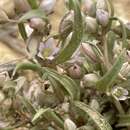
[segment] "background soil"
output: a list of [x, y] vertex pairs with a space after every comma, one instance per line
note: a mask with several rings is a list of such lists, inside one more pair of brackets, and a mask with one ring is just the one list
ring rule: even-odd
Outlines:
[[[122, 19], [126, 21], [130, 21], [130, 0], [113, 0], [113, 1], [115, 8], [116, 15], [118, 16]], [[64, 4], [64, 0], [57, 0], [57, 4], [55, 9], [55, 13], [51, 16], [50, 17], [51, 22], [53, 26], [52, 27], [54, 32], [56, 32], [62, 15], [64, 14], [65, 10]], [[0, 42], [0, 64], [2, 63], [9, 62], [7, 61], [13, 60], [21, 56], [20, 54], [19, 56], [19, 54], [15, 52], [4, 44], [5, 43]]]

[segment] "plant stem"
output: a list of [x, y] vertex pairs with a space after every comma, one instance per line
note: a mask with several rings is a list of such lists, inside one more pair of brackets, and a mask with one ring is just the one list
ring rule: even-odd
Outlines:
[[108, 48], [106, 38], [106, 34], [104, 30], [102, 32], [102, 41], [103, 45], [104, 57], [104, 63], [108, 71], [110, 69], [111, 65], [109, 61], [108, 50]]

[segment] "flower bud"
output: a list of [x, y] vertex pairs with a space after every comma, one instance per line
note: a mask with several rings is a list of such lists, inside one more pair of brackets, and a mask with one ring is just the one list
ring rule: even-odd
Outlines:
[[126, 77], [130, 76], [130, 64], [127, 62], [125, 62], [122, 66], [121, 71], [120, 69], [120, 73], [123, 77], [127, 78]]
[[108, 25], [109, 21], [109, 13], [106, 11], [102, 9], [97, 9], [96, 14], [96, 18], [99, 24], [103, 26], [104, 27], [106, 27]]
[[28, 0], [15, 0], [15, 8], [17, 12], [23, 13], [29, 11], [31, 8], [28, 2], [26, 1]]
[[116, 41], [113, 48], [114, 58], [117, 58], [120, 53], [121, 53], [122, 49], [122, 44], [121, 44], [117, 42]]
[[45, 25], [45, 22], [40, 18], [31, 18], [29, 22], [29, 25], [30, 27], [39, 31], [43, 29]]
[[15, 5], [14, 0], [0, 0], [0, 9], [1, 9], [5, 11], [5, 14], [6, 12], [8, 16], [11, 17], [15, 15]]
[[69, 76], [75, 79], [80, 79], [82, 76], [82, 71], [81, 67], [76, 64], [75, 64], [69, 68], [68, 71]]
[[47, 14], [49, 14], [53, 12], [54, 11], [55, 3], [56, 5], [56, 0], [42, 0], [40, 4], [40, 8], [44, 10], [43, 11]]
[[96, 85], [94, 84], [99, 80], [99, 76], [97, 74], [91, 73], [90, 74], [86, 74], [83, 78], [83, 82], [84, 86], [88, 87], [92, 87]]
[[59, 32], [62, 38], [66, 38], [71, 31], [73, 26], [74, 16], [74, 11], [70, 11], [66, 14], [64, 15], [66, 16], [63, 16], [62, 20], [61, 20], [59, 28]]
[[64, 123], [64, 129], [67, 130], [76, 130], [76, 128], [77, 128], [75, 124], [72, 120], [68, 119], [66, 119]]
[[95, 4], [94, 0], [84, 0], [83, 6], [83, 10], [85, 13], [86, 14], [90, 16], [95, 17], [96, 13], [96, 2]]
[[97, 0], [96, 9], [102, 9], [108, 11], [108, 9], [107, 5], [106, 0]]
[[82, 43], [81, 46], [81, 50], [83, 53], [84, 54], [89, 57], [92, 61], [96, 62], [97, 61], [97, 57], [94, 52], [91, 46], [92, 45], [90, 45], [86, 43]]
[[86, 28], [85, 27], [86, 32], [92, 34], [97, 33], [98, 25], [96, 19], [88, 16], [85, 18], [85, 22]]

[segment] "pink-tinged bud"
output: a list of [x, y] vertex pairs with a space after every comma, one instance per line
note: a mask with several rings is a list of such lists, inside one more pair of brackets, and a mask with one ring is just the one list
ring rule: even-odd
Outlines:
[[69, 68], [68, 71], [69, 76], [75, 79], [79, 79], [82, 78], [82, 70], [80, 66], [76, 64], [75, 64]]
[[99, 80], [99, 76], [98, 75], [94, 73], [89, 73], [91, 74], [86, 74], [83, 78], [83, 85], [86, 87], [94, 87], [96, 82]]
[[83, 52], [83, 54], [90, 58], [92, 61], [97, 62], [97, 57], [92, 48], [91, 45], [90, 45], [87, 43], [82, 43], [81, 46], [81, 52]]
[[83, 6], [83, 10], [85, 13], [86, 14], [90, 16], [95, 17], [96, 13], [96, 2], [95, 4], [94, 0], [84, 0]]
[[40, 8], [44, 10], [43, 11], [47, 14], [49, 14], [53, 12], [55, 7], [56, 1], [57, 0], [42, 0], [40, 4]]
[[73, 26], [74, 16], [74, 11], [69, 11], [68, 13], [64, 15], [60, 23], [59, 30], [59, 34], [60, 32], [61, 37], [66, 38], [71, 31]]
[[29, 25], [32, 29], [41, 30], [44, 28], [45, 24], [45, 22], [40, 18], [31, 18], [29, 22]]
[[102, 9], [108, 11], [108, 7], [106, 1], [107, 0], [97, 0], [96, 9]]
[[31, 8], [28, 2], [26, 1], [28, 0], [15, 0], [15, 8], [17, 12], [23, 13], [29, 11]]
[[102, 9], [97, 9], [96, 14], [96, 18], [99, 24], [103, 26], [104, 27], [106, 27], [108, 25], [109, 21], [109, 13], [106, 11]]
[[85, 21], [86, 29], [85, 29], [87, 33], [93, 34], [97, 32], [98, 26], [96, 19], [92, 17], [87, 16], [85, 19]]

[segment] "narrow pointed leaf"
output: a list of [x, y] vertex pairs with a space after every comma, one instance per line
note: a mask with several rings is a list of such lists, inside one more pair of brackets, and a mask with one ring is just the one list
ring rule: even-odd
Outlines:
[[95, 110], [94, 110], [87, 105], [81, 102], [77, 101], [73, 103], [75, 104], [74, 105], [79, 109], [88, 115], [93, 121], [97, 126], [98, 128], [98, 130], [112, 130], [112, 127], [110, 125], [104, 118], [100, 113]]
[[54, 62], [57, 64], [59, 64], [63, 63], [69, 59], [75, 51], [79, 45], [82, 39], [83, 31], [83, 25], [82, 16], [80, 10], [79, 4], [78, 4], [77, 0], [70, 0], [69, 3], [70, 1], [71, 5], [73, 5], [74, 14], [74, 18], [73, 33], [70, 41], [66, 47], [63, 47], [59, 53], [59, 55], [55, 58]]
[[98, 81], [97, 81], [96, 85], [96, 89], [98, 89], [100, 91], [105, 92], [110, 89], [111, 86], [117, 77], [120, 70], [124, 61], [124, 50], [123, 50], [119, 57], [118, 57], [116, 61], [110, 70]]
[[41, 107], [41, 109], [37, 111], [37, 112], [34, 116], [32, 120], [33, 125], [34, 124], [40, 121], [43, 117], [48, 120], [53, 121], [60, 127], [63, 128], [63, 122], [61, 118], [57, 116], [55, 112], [49, 108], [43, 109]]
[[43, 11], [44, 10], [38, 9], [34, 9], [32, 10], [31, 10], [23, 15], [18, 21], [19, 23], [24, 22], [30, 19], [35, 17], [40, 18], [41, 18], [46, 21], [48, 21], [47, 17], [46, 16]]
[[24, 24], [23, 23], [19, 23], [18, 25], [19, 31], [24, 41], [28, 40], [27, 39], [27, 35]]

